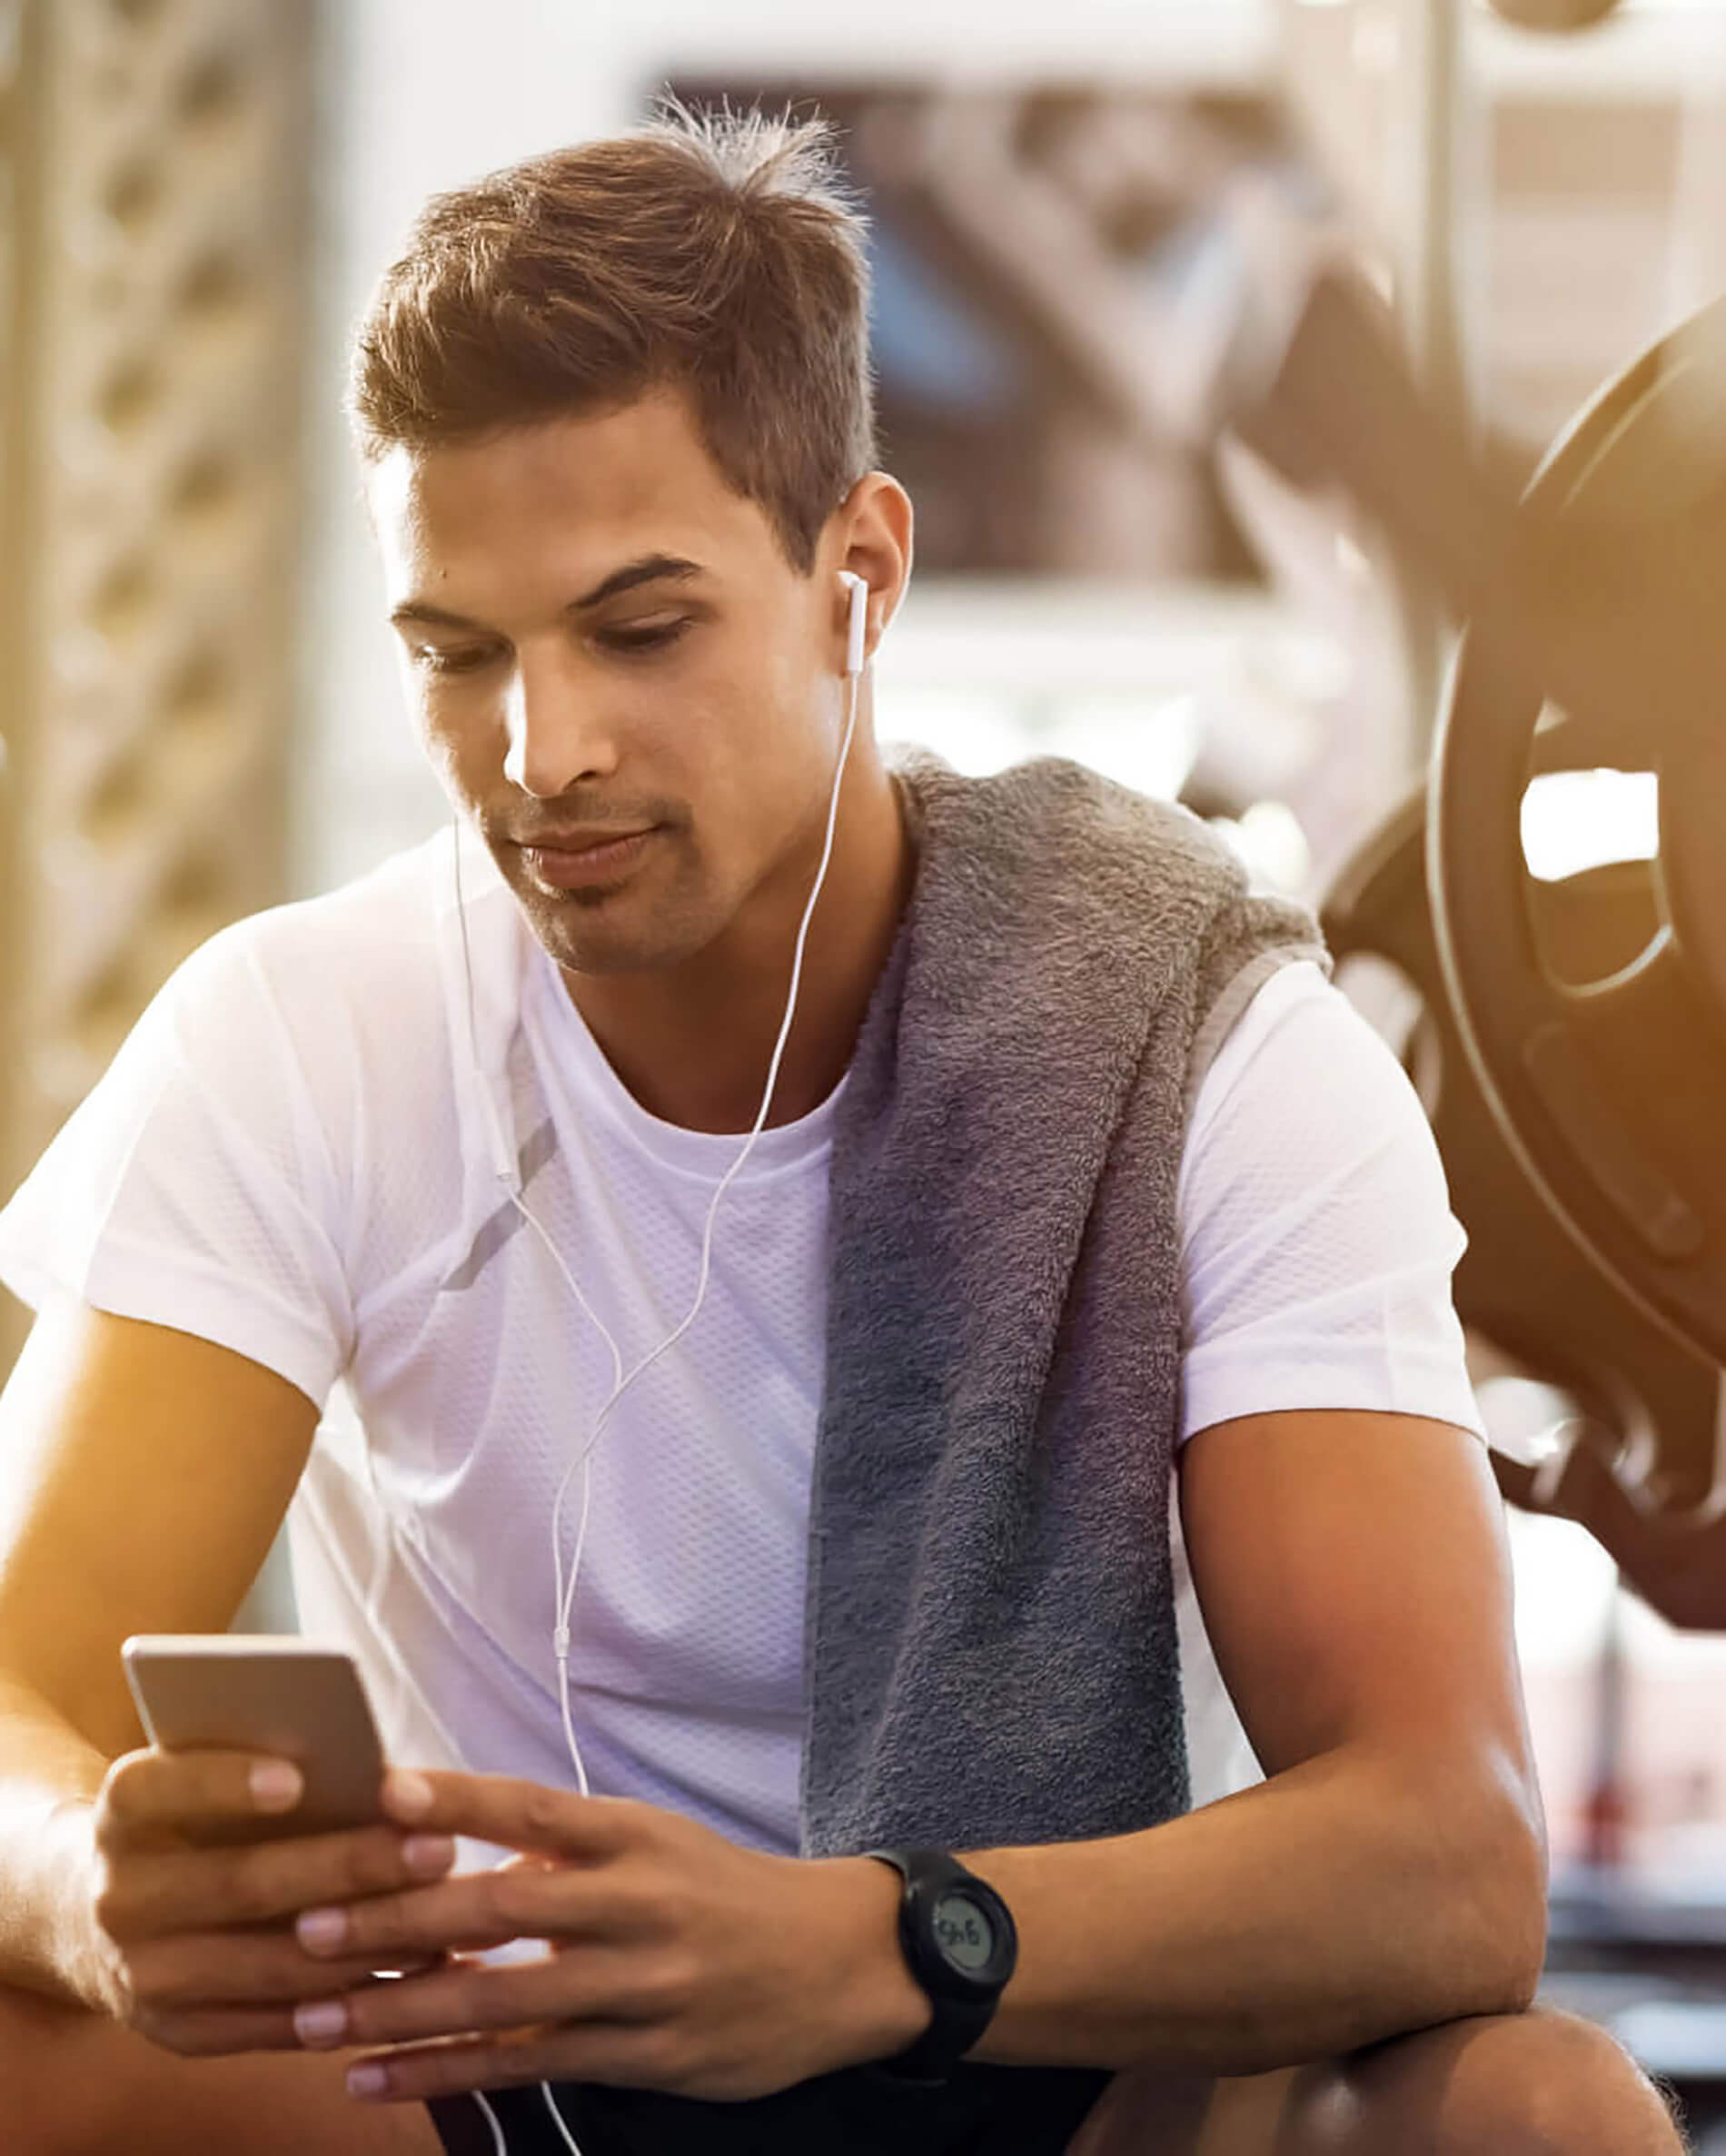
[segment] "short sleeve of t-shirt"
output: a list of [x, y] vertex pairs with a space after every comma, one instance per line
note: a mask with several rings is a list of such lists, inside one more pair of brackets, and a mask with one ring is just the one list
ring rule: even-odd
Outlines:
[[1297, 1409], [1365, 1409], [1445, 1420], [1484, 1437], [1452, 1295], [1452, 1275], [1467, 1241], [1452, 1211], [1440, 1152], [1414, 1086], [1388, 1045], [1313, 963], [1285, 964], [1255, 995], [1200, 1083], [1179, 1181], [1185, 1310], [1183, 1438], [1235, 1416]]
[[352, 1312], [341, 1253], [342, 1194], [327, 1137], [313, 1109], [293, 1035], [266, 965], [261, 915], [221, 933], [187, 959], [158, 994], [106, 1071], [0, 1214], [0, 1281], [33, 1307], [63, 1290], [114, 1314], [164, 1324], [213, 1340], [279, 1372], [321, 1406], [352, 1350]]

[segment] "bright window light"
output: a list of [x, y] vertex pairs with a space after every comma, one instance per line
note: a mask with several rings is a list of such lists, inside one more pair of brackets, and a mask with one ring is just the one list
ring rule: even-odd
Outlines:
[[1055, 707], [1046, 738], [1037, 745], [1049, 753], [1069, 757], [1144, 794], [1167, 800], [1175, 800], [1197, 758], [1204, 717], [1197, 698], [1190, 694], [1157, 698], [1129, 694], [1063, 697]]
[[913, 742], [930, 748], [966, 776], [979, 776], [1001, 771], [1031, 753], [1031, 744], [1020, 711], [1012, 698], [983, 692], [935, 688], [898, 692], [895, 697], [884, 738], [893, 741]]
[[1658, 774], [1597, 769], [1542, 775], [1528, 786], [1522, 806], [1521, 827], [1524, 859], [1531, 875], [1542, 882], [1558, 882], [1607, 864], [1655, 859], [1659, 851]]

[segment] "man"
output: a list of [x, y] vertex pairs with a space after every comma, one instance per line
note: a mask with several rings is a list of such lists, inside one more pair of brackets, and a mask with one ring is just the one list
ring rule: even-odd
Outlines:
[[[1195, 822], [1057, 763], [972, 784], [926, 758], [884, 762], [848, 643], [856, 587], [872, 650], [909, 574], [911, 506], [873, 457], [859, 225], [833, 192], [818, 130], [677, 123], [535, 162], [432, 204], [361, 331], [352, 400], [411, 709], [463, 825], [342, 891], [237, 925], [184, 967], [0, 1221], [0, 1265], [41, 1312], [7, 1396], [0, 1606], [0, 2066], [12, 2147], [276, 2151], [1062, 2149], [1105, 2156], [1380, 2150], [1662, 2151], [1678, 2145], [1657, 2097], [1617, 2049], [1584, 2025], [1529, 2010], [1542, 1958], [1543, 1835], [1513, 1655], [1506, 1551], [1447, 1296], [1458, 1241], [1426, 1128], [1396, 1066], [1324, 982], [1303, 915], [1258, 898]], [[116, 1656], [127, 1633], [223, 1628], [293, 1496], [302, 1621], [356, 1653], [398, 1765], [381, 1826], [213, 1850], [213, 1822], [292, 1811], [298, 1783], [259, 1760], [143, 1747]], [[881, 1847], [965, 1890], [932, 1929]], [[1218, 1667], [1268, 1778], [1231, 1771]], [[458, 1837], [511, 1860], [457, 1869]], [[339, 1380], [354, 1412], [319, 1428]]]

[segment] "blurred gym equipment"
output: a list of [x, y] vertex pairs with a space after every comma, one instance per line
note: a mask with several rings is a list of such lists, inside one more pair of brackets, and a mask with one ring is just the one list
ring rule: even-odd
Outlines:
[[[1537, 1374], [1574, 1391], [1602, 1464], [1635, 1508], [1711, 1515], [1719, 1471], [1711, 1372], [1726, 1357], [1726, 1154], [1718, 1139], [1726, 1064], [1726, 647], [1713, 586], [1726, 557], [1726, 302], [1703, 310], [1604, 390], [1552, 451], [1521, 505], [1509, 503], [1478, 469], [1462, 431], [1421, 400], [1374, 298], [1332, 268], [1318, 272], [1268, 386], [1236, 418], [1240, 435], [1295, 483], [1342, 485], [1468, 624], [1435, 744], [1428, 794], [1377, 835], [1340, 880], [1326, 915], [1342, 948], [1374, 951], [1399, 964], [1422, 992], [1443, 1068], [1434, 1120], [1478, 1252], [1457, 1285], [1463, 1314]], [[1544, 886], [1528, 873], [1521, 832], [1524, 797], [1534, 778], [1604, 767], [1658, 776], [1660, 857]], [[1726, 1565], [1718, 1587], [1688, 1608], [1690, 1622], [1726, 1624]]]
[[[1621, 1290], [1716, 1363], [1726, 1361], [1726, 1151], [1720, 1142], [1726, 1076], [1726, 648], [1714, 582], [1726, 559], [1726, 303], [1721, 302], [1658, 345], [1600, 396], [1537, 474], [1522, 516], [1556, 533], [1559, 586], [1531, 623], [1541, 637], [1572, 638], [1563, 671], [1573, 677], [1579, 651], [1601, 668], [1593, 684], [1565, 680], [1557, 707], [1529, 692], [1533, 677], [1561, 678], [1527, 641], [1532, 625], [1492, 616], [1466, 635], [1433, 753], [1430, 841], [1431, 885], [1441, 962], [1464, 1039], [1518, 1158], [1558, 1218]], [[1603, 768], [1658, 775], [1661, 852], [1646, 871], [1645, 942], [1621, 935], [1541, 949], [1521, 831], [1522, 805], [1532, 778]], [[1571, 556], [1562, 540], [1568, 519], [1596, 518], [1586, 555]], [[1574, 608], [1592, 617], [1570, 629], [1563, 616]], [[1523, 647], [1499, 663], [1507, 635]]]
[[[1655, 1321], [1577, 1245], [1523, 1169], [1469, 1058], [1439, 963], [1426, 873], [1426, 789], [1423, 786], [1367, 841], [1334, 883], [1323, 908], [1325, 934], [1341, 968], [1364, 953], [1396, 964], [1423, 1004], [1404, 1058], [1423, 1096], [1445, 1164], [1453, 1206], [1471, 1240], [1454, 1282], [1462, 1321], [1520, 1366], [1565, 1392], [1578, 1410], [1570, 1451], [1588, 1454], [1605, 1478], [1617, 1472], [1664, 1510], [1691, 1512], [1706, 1504], [1713, 1484], [1721, 1378], [1713, 1364]], [[1533, 886], [1540, 932], [1570, 967], [1590, 968], [1642, 950], [1652, 931], [1654, 910], [1648, 875], [1638, 863], [1592, 871], [1562, 886]], [[1542, 1509], [1558, 1500], [1557, 1479], [1571, 1472], [1569, 1458], [1555, 1459], [1549, 1476], [1493, 1453], [1502, 1488], [1515, 1502]]]

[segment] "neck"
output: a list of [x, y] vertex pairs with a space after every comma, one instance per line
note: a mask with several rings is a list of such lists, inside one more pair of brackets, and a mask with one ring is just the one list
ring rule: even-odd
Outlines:
[[[710, 952], [667, 974], [628, 977], [565, 974], [569, 993], [621, 1082], [649, 1113], [686, 1129], [741, 1134], [754, 1126], [789, 995], [793, 947], [815, 872], [811, 861], [786, 898], [722, 954]], [[797, 1005], [766, 1121], [774, 1128], [808, 1114], [828, 1096], [848, 1065], [876, 981], [887, 961], [910, 889], [915, 861], [895, 784], [860, 726], [841, 786], [832, 855], [807, 935]]]

